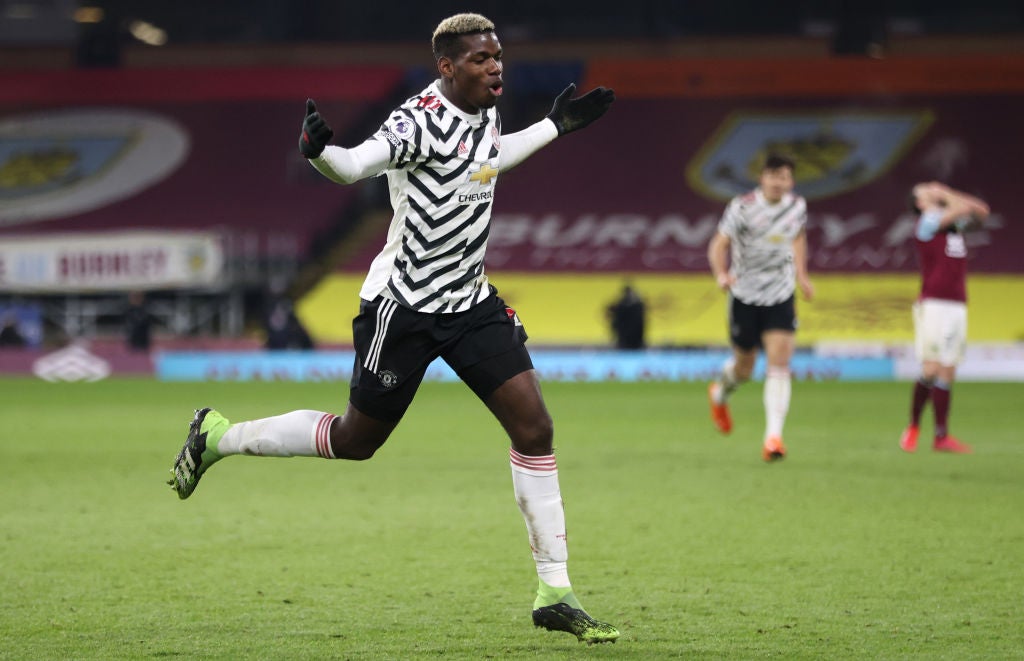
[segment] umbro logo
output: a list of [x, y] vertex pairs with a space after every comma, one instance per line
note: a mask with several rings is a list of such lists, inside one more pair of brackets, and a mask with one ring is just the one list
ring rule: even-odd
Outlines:
[[107, 361], [93, 354], [80, 345], [73, 345], [42, 357], [35, 361], [32, 368], [33, 373], [40, 378], [51, 382], [64, 381], [97, 381], [105, 378], [111, 374], [111, 368]]

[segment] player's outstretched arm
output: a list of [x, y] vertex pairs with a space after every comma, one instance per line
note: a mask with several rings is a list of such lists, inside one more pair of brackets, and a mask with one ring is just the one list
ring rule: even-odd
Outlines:
[[547, 116], [554, 124], [560, 136], [585, 127], [602, 116], [608, 109], [615, 99], [614, 90], [602, 87], [598, 87], [578, 98], [570, 98], [576, 89], [576, 85], [572, 83], [556, 97], [552, 110]]
[[347, 149], [328, 144], [333, 137], [333, 131], [319, 113], [313, 100], [307, 98], [305, 115], [299, 140], [299, 151], [321, 174], [337, 183], [348, 184], [370, 176], [380, 174], [387, 166], [390, 160], [390, 148], [381, 140], [370, 138], [355, 148]]

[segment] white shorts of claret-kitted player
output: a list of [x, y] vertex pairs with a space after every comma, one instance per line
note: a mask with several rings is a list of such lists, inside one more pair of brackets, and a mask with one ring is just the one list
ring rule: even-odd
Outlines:
[[915, 330], [915, 349], [918, 360], [922, 362], [932, 361], [944, 366], [957, 366], [961, 361], [965, 352], [967, 336], [967, 311], [966, 304], [962, 302], [938, 299], [923, 299], [916, 302], [913, 307], [913, 314]]

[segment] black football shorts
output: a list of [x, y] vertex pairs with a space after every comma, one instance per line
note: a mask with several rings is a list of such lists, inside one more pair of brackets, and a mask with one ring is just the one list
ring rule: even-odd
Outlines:
[[518, 373], [534, 368], [524, 344], [528, 336], [515, 311], [507, 305], [492, 289], [492, 295], [466, 312], [437, 314], [418, 312], [402, 306], [390, 299], [379, 297], [373, 301], [361, 301], [360, 312], [353, 322], [354, 346], [356, 354], [351, 383], [350, 401], [356, 409], [376, 419], [394, 422], [401, 419], [412, 400], [430, 363], [438, 357], [444, 359], [481, 400], [485, 400], [503, 383]]
[[730, 296], [729, 330], [731, 342], [736, 346], [744, 350], [749, 350], [762, 347], [762, 334], [769, 330], [782, 330], [795, 332], [797, 327], [794, 296], [778, 304], [764, 306], [747, 304]]

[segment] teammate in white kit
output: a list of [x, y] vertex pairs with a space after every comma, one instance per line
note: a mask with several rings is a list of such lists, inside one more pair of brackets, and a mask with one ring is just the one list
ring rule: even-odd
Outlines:
[[615, 641], [620, 635], [615, 627], [591, 618], [582, 608], [569, 583], [564, 515], [553, 446], [553, 426], [526, 346], [526, 332], [516, 313], [501, 300], [483, 272], [496, 179], [557, 137], [585, 127], [605, 113], [615, 98], [612, 91], [601, 87], [572, 100], [573, 84], [558, 96], [548, 117], [521, 131], [503, 136], [496, 102], [503, 93], [503, 51], [491, 21], [477, 14], [458, 14], [440, 22], [431, 40], [439, 79], [393, 111], [374, 136], [352, 149], [327, 145], [334, 133], [309, 99], [298, 149], [322, 175], [343, 184], [386, 173], [394, 212], [384, 248], [374, 260], [360, 293], [360, 311], [353, 323], [356, 356], [347, 411], [341, 417], [322, 411], [300, 410], [264, 419], [233, 424], [209, 407], [196, 411], [185, 445], [174, 463], [171, 485], [182, 499], [189, 497], [210, 465], [229, 455], [304, 456], [368, 460], [387, 439], [410, 404], [430, 362], [441, 356], [497, 417], [511, 440], [510, 457], [514, 491], [527, 527], [540, 582], [531, 615], [536, 626], [572, 633], [587, 643]]
[[756, 189], [731, 200], [708, 247], [708, 261], [718, 286], [729, 293], [729, 330], [733, 355], [724, 365], [718, 378], [709, 385], [708, 393], [712, 419], [721, 432], [729, 433], [733, 426], [727, 403], [729, 395], [741, 384], [750, 379], [759, 349], [764, 348], [767, 362], [763, 399], [767, 418], [761, 455], [766, 462], [781, 459], [787, 454], [782, 437], [791, 394], [790, 363], [794, 349], [794, 338], [797, 325], [794, 294], [797, 285], [807, 300], [813, 299], [814, 289], [807, 275], [806, 202], [801, 196], [793, 194], [795, 162], [783, 156], [769, 155], [766, 160]]

